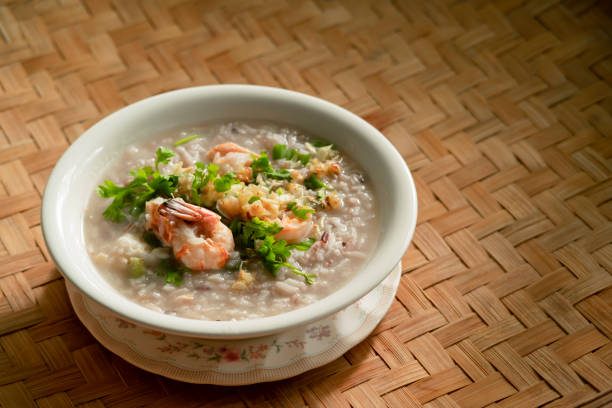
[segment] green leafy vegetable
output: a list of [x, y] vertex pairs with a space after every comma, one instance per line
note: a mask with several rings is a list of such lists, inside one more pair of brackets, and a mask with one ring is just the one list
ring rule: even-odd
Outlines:
[[261, 220], [256, 217], [246, 222], [236, 219], [233, 220], [230, 227], [233, 233], [235, 242], [243, 248], [254, 251], [255, 255], [260, 257], [265, 268], [274, 276], [282, 266], [289, 268], [294, 273], [298, 275], [303, 276], [307, 284], [312, 284], [316, 276], [313, 274], [307, 274], [303, 272], [298, 268], [286, 262], [290, 255], [290, 250], [293, 249], [304, 251], [310, 248], [314, 242], [312, 238], [302, 242], [293, 244], [289, 244], [284, 240], [277, 241], [273, 236], [281, 231], [282, 227], [275, 223], [269, 223]]
[[287, 204], [287, 208], [292, 211], [293, 214], [299, 218], [303, 220], [304, 220], [308, 219], [307, 214], [311, 213], [315, 213], [315, 210], [307, 208], [297, 206], [297, 202], [292, 202]]
[[252, 196], [248, 201], [249, 204], [251, 204], [259, 200], [261, 200], [261, 198], [257, 196]]
[[332, 143], [321, 140], [315, 140], [310, 142], [311, 145], [318, 148], [324, 147], [331, 146], [331, 149], [336, 150], [336, 146], [333, 144]]
[[291, 176], [289, 171], [285, 169], [277, 170], [272, 167], [266, 154], [268, 153], [262, 152], [258, 158], [256, 156], [252, 155], [253, 160], [251, 164], [254, 179], [261, 173], [272, 179], [286, 180], [290, 180]]
[[189, 136], [174, 142], [174, 146], [179, 146], [187, 143], [199, 137], [199, 135], [195, 134], [190, 136]]
[[266, 236], [271, 235], [273, 236], [282, 230], [282, 226], [276, 223], [270, 223], [260, 220], [257, 216], [252, 219], [245, 222], [237, 218], [233, 220], [230, 226], [234, 236], [235, 241], [239, 243], [244, 248], [254, 248], [256, 240], [263, 240]]
[[[298, 268], [286, 262], [286, 261], [290, 256], [290, 248], [285, 240], [276, 241], [273, 236], [268, 236], [262, 241], [257, 241], [256, 251], [262, 258], [263, 266], [275, 277], [280, 268], [284, 266], [292, 270], [292, 272], [305, 278], [305, 283], [309, 285], [313, 283], [317, 275], [305, 273]], [[295, 247], [296, 249], [305, 250], [311, 246], [305, 249], [302, 249]]]
[[196, 168], [194, 172], [194, 177], [192, 182], [191, 193], [191, 202], [197, 205], [201, 205], [201, 201], [199, 196], [201, 188], [207, 185], [210, 181], [216, 177], [218, 172], [219, 166], [213, 163], [211, 163], [207, 166], [200, 162], [195, 163]]
[[313, 171], [308, 177], [304, 179], [304, 185], [308, 188], [312, 190], [317, 190], [325, 187], [325, 184], [319, 180], [315, 173]]
[[104, 198], [113, 198], [112, 202], [103, 213], [104, 217], [114, 222], [121, 222], [126, 215], [138, 216], [144, 211], [146, 202], [154, 197], [161, 196], [168, 198], [172, 196], [178, 185], [178, 176], [174, 175], [164, 176], [157, 171], [153, 170], [149, 165], [129, 172], [134, 178], [127, 186], [119, 187], [109, 180], [104, 181], [103, 185], [98, 186], [97, 193]]
[[261, 255], [264, 266], [274, 276], [276, 276], [277, 272], [286, 260], [291, 254], [289, 249], [285, 240], [276, 241], [273, 236], [268, 235], [262, 240], [257, 242], [256, 251]]
[[309, 238], [305, 241], [299, 242], [298, 243], [288, 244], [287, 247], [292, 249], [296, 249], [301, 251], [305, 251], [309, 249], [314, 244], [315, 240], [314, 238]]
[[233, 184], [239, 184], [240, 182], [234, 175], [233, 173], [227, 173], [221, 177], [214, 180], [214, 184], [216, 192], [224, 192], [229, 190]]
[[164, 147], [159, 147], [156, 152], [155, 170], [159, 170], [158, 169], [159, 164], [165, 164], [169, 163], [170, 158], [174, 156], [174, 154], [172, 150], [168, 148]]
[[156, 270], [156, 274], [159, 276], [165, 276], [164, 282], [167, 283], [172, 284], [175, 286], [181, 286], [183, 279], [183, 274], [191, 270], [184, 266], [178, 264], [174, 261], [170, 259], [165, 259], [161, 261]]
[[311, 155], [307, 153], [301, 155], [297, 150], [293, 149], [289, 150], [287, 146], [282, 144], [275, 144], [273, 148], [273, 160], [284, 159], [298, 161], [302, 162], [302, 165], [306, 166], [310, 160]]

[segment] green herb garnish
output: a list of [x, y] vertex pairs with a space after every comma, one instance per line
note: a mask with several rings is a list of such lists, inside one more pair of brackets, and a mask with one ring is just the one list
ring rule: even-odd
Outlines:
[[308, 188], [312, 190], [317, 190], [325, 187], [325, 184], [319, 180], [315, 173], [313, 171], [308, 177], [304, 179], [304, 185]]
[[331, 149], [336, 150], [336, 146], [332, 143], [326, 141], [320, 140], [315, 140], [308, 143], [317, 148], [328, 147], [326, 146], [331, 146]]
[[282, 144], [275, 144], [273, 148], [273, 159], [276, 160], [283, 158], [285, 158], [286, 153], [287, 149], [287, 146]]
[[192, 182], [191, 193], [191, 202], [197, 205], [201, 205], [201, 201], [199, 196], [201, 188], [206, 186], [210, 181], [216, 177], [219, 166], [213, 163], [208, 164], [208, 166], [203, 165], [205, 163], [197, 162], [195, 164], [196, 168], [194, 172], [194, 178]]
[[282, 230], [282, 226], [276, 223], [271, 223], [260, 220], [257, 216], [252, 219], [245, 222], [237, 218], [233, 220], [230, 226], [234, 236], [235, 241], [239, 243], [244, 248], [254, 248], [256, 240], [263, 240], [266, 236], [271, 235], [273, 236]]
[[[172, 196], [178, 185], [178, 176], [174, 175], [164, 176], [149, 166], [131, 171], [130, 173], [134, 178], [126, 187], [119, 187], [109, 180], [104, 181], [103, 185], [98, 186], [97, 193], [104, 198], [113, 198], [113, 202], [109, 205], [103, 213], [104, 217], [114, 222], [121, 222], [126, 215], [138, 216], [144, 211], [146, 202], [153, 198], [160, 196], [168, 198]], [[161, 154], [158, 154], [158, 160], [156, 160], [156, 168], [158, 163], [163, 162], [159, 160]], [[169, 160], [168, 156], [164, 159], [162, 156], [162, 160]]]
[[155, 170], [159, 170], [158, 169], [159, 164], [165, 164], [169, 163], [170, 158], [174, 156], [174, 154], [172, 150], [168, 148], [164, 147], [159, 147], [156, 152]]
[[174, 146], [179, 146], [187, 143], [199, 137], [199, 135], [195, 134], [190, 136], [189, 136], [174, 142]]
[[145, 273], [145, 266], [144, 261], [142, 258], [136, 257], [130, 257], [128, 263], [129, 274], [130, 278], [137, 278], [141, 276]]
[[312, 238], [302, 242], [294, 244], [289, 244], [284, 240], [275, 240], [274, 235], [281, 231], [282, 227], [275, 223], [269, 223], [261, 220], [256, 217], [246, 222], [234, 218], [230, 226], [234, 236], [235, 241], [240, 244], [243, 248], [250, 250], [254, 250], [255, 254], [260, 257], [265, 268], [275, 277], [281, 266], [289, 268], [294, 273], [298, 275], [303, 276], [307, 284], [312, 284], [317, 275], [304, 273], [298, 268], [286, 262], [290, 255], [290, 250], [295, 249], [305, 251], [311, 247], [314, 242]]
[[251, 204], [259, 200], [260, 200], [262, 199], [258, 196], [252, 196], [248, 201], [249, 204]]
[[297, 150], [293, 149], [289, 150], [287, 146], [282, 144], [275, 144], [273, 148], [273, 160], [285, 159], [290, 160], [299, 161], [305, 166], [307, 165], [310, 159], [311, 155], [307, 153], [301, 155]]
[[213, 180], [215, 190], [218, 192], [224, 192], [229, 190], [233, 184], [239, 184], [240, 182], [234, 175], [233, 173], [227, 173], [219, 178]]
[[302, 250], [307, 250], [312, 244], [308, 246], [309, 241], [300, 248], [307, 248], [305, 249], [301, 249], [297, 247], [290, 247], [285, 240], [276, 241], [273, 236], [268, 236], [262, 241], [257, 241], [255, 251], [261, 256], [264, 267], [275, 277], [280, 268], [284, 266], [292, 270], [292, 272], [305, 278], [305, 284], [311, 285], [316, 277], [316, 274], [309, 274], [305, 273], [298, 268], [286, 262], [286, 261], [290, 256], [290, 249], [294, 248]]
[[268, 153], [262, 152], [259, 157], [252, 155], [253, 160], [251, 166], [253, 174], [253, 178], [256, 179], [258, 174], [263, 174], [270, 178], [274, 179], [285, 180], [290, 180], [291, 176], [289, 171], [285, 169], [277, 170], [272, 167], [266, 154]]
[[286, 246], [292, 249], [296, 249], [301, 251], [305, 251], [309, 249], [313, 245], [316, 240], [313, 238], [309, 238], [305, 241], [289, 244]]
[[299, 218], [303, 220], [304, 220], [308, 219], [307, 214], [311, 213], [315, 213], [315, 210], [307, 208], [297, 206], [297, 202], [292, 202], [287, 204], [287, 208], [292, 211], [293, 214]]
[[175, 286], [181, 286], [183, 279], [183, 274], [191, 270], [184, 266], [178, 264], [174, 261], [170, 259], [165, 259], [161, 261], [156, 270], [156, 274], [159, 276], [165, 276], [164, 282], [168, 284], [172, 284]]

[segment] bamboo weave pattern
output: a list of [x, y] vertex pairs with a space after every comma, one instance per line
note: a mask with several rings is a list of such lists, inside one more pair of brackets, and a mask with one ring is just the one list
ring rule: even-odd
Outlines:
[[[612, 54], [610, 4], [605, 1], [457, 1], [247, 0], [210, 1], [9, 0], [0, 2], [0, 407], [7, 407], [249, 407], [426, 407], [430, 408], [515, 407], [600, 407], [612, 404], [612, 161]], [[105, 350], [87, 332], [72, 312], [62, 281], [43, 243], [40, 225], [41, 195], [50, 171], [62, 152], [89, 126], [119, 108], [153, 94], [184, 87], [217, 83], [249, 83], [281, 87], [319, 96], [357, 113], [382, 131], [399, 150], [413, 172], [419, 194], [419, 221], [412, 244], [404, 256], [401, 285], [389, 313], [371, 336], [333, 363], [291, 379], [271, 384], [233, 388], [183, 384], [141, 371]]]

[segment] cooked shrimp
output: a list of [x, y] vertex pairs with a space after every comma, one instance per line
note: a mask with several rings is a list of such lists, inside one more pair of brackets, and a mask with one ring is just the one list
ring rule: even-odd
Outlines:
[[253, 153], [239, 145], [232, 142], [226, 142], [217, 145], [210, 150], [208, 154], [209, 160], [212, 160], [214, 156], [218, 153], [223, 156], [229, 153], [233, 153], [237, 152], [242, 153]]
[[311, 162], [308, 167], [310, 171], [316, 173], [317, 177], [321, 178], [327, 176], [331, 176], [335, 174], [339, 174], [341, 172], [341, 168], [339, 163], [335, 161], [330, 160], [322, 162], [318, 159], [314, 158]]
[[282, 218], [280, 223], [283, 229], [275, 235], [276, 240], [285, 240], [289, 243], [295, 243], [301, 241], [306, 238], [313, 228], [313, 222], [309, 217], [305, 220], [292, 216], [286, 216]]
[[220, 216], [213, 212], [204, 208], [184, 202], [180, 199], [165, 200], [160, 197], [146, 202], [146, 228], [152, 230], [165, 245], [172, 247], [175, 257], [188, 268], [197, 271], [201, 271], [220, 268], [224, 266], [229, 257], [229, 252], [234, 249], [233, 236], [230, 229], [220, 221]]
[[224, 216], [229, 219], [238, 218], [241, 214], [241, 205], [238, 197], [234, 195], [228, 194], [223, 197], [217, 201], [216, 206], [217, 210]]
[[226, 142], [213, 147], [208, 153], [208, 159], [219, 166], [221, 175], [232, 171], [240, 181], [247, 182], [252, 178], [252, 170], [250, 166], [252, 162], [252, 152], [232, 142]]

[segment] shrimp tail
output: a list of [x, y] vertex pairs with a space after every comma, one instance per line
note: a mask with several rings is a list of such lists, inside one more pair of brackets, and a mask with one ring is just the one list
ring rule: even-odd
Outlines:
[[217, 214], [205, 208], [181, 201], [172, 199], [166, 201], [161, 205], [159, 207], [159, 213], [164, 216], [169, 215], [179, 218], [185, 221], [193, 223], [200, 222], [208, 222], [213, 223], [218, 221], [221, 217]]
[[224, 265], [229, 257], [229, 252], [234, 250], [233, 236], [230, 229], [221, 222], [221, 217], [208, 209], [185, 202], [179, 199], [164, 200], [160, 197], [147, 202], [147, 228], [152, 230], [162, 241], [166, 245], [172, 247], [175, 257], [188, 268], [201, 271], [220, 268]]

